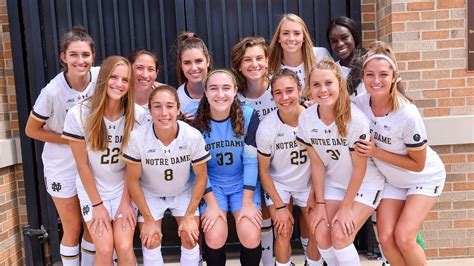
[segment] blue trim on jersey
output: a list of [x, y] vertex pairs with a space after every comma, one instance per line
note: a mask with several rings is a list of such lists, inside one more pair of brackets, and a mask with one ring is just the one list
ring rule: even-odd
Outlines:
[[252, 114], [250, 118], [249, 125], [248, 123], [246, 134], [244, 139], [244, 143], [245, 143], [256, 148], [257, 147], [256, 142], [256, 134], [258, 126], [260, 121], [258, 115], [256, 111], [252, 109], [253, 110]]
[[297, 136], [296, 135], [296, 140], [308, 146], [311, 146], [311, 144], [306, 142], [302, 139]]
[[33, 110], [32, 109], [32, 114], [38, 118], [42, 120], [46, 120], [50, 118], [49, 117], [43, 116], [39, 114]]
[[137, 159], [128, 155], [124, 153], [123, 152], [122, 156], [127, 159], [138, 163], [142, 161], [139, 159]]
[[195, 160], [190, 161], [194, 164], [202, 161], [208, 158], [210, 158], [211, 155], [208, 153], [206, 155], [202, 156], [202, 157]]
[[412, 144], [404, 144], [407, 146], [405, 147], [412, 148], [420, 147], [426, 144], [427, 142], [426, 138], [425, 140], [421, 141], [423, 142]]
[[244, 185], [244, 189], [248, 190], [255, 191], [256, 187], [257, 186], [252, 186]]
[[265, 157], [271, 157], [271, 154], [264, 153], [259, 150], [257, 150], [258, 154], [259, 154]]
[[212, 192], [212, 187], [207, 187], [205, 190], [204, 194], [206, 194], [210, 192]]
[[64, 131], [63, 130], [62, 135], [73, 138], [81, 140], [85, 140], [85, 137], [83, 136], [81, 136], [70, 133]]

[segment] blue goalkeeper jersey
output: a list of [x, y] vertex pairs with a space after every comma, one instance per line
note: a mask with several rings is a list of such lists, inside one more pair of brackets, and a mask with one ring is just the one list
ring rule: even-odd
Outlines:
[[207, 162], [207, 168], [209, 179], [206, 191], [208, 192], [212, 190], [212, 185], [216, 185], [221, 187], [234, 186], [242, 183], [244, 189], [255, 190], [257, 183], [258, 167], [256, 141], [255, 137], [259, 122], [259, 118], [256, 112], [250, 107], [246, 105], [241, 105], [245, 122], [244, 130], [245, 134], [237, 138], [233, 131], [230, 117], [222, 121], [211, 120], [210, 124], [211, 132], [202, 132], [206, 143], [206, 151], [207, 149], [213, 158]]

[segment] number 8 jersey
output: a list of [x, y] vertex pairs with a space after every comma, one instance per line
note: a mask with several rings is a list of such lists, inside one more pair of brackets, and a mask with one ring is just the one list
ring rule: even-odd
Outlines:
[[[335, 188], [347, 189], [353, 170], [352, 160], [350, 152], [355, 144], [359, 139], [370, 139], [370, 127], [369, 122], [365, 115], [353, 104], [351, 104], [351, 119], [347, 126], [347, 137], [340, 136], [337, 126], [334, 122], [327, 126], [321, 119], [319, 113], [319, 105], [315, 104], [300, 114], [297, 133], [297, 139], [305, 144], [314, 148], [326, 168], [325, 175], [325, 184]], [[368, 188], [382, 188], [385, 181], [383, 176], [376, 167], [372, 160], [368, 158], [366, 172], [361, 187]]]
[[[122, 195], [124, 184], [124, 173], [125, 163], [119, 159], [125, 126], [125, 115], [114, 121], [110, 121], [105, 118], [103, 118], [107, 131], [108, 145], [106, 150], [102, 151], [94, 151], [87, 144], [87, 153], [90, 166], [94, 176], [97, 188], [102, 200], [110, 200]], [[66, 117], [63, 132], [63, 136], [71, 140], [88, 142], [86, 131], [86, 127], [87, 119], [90, 114], [89, 101], [86, 101], [81, 104], [79, 104], [70, 109]], [[136, 121], [135, 126], [146, 121], [146, 111], [141, 107], [135, 104], [135, 117]], [[76, 180], [79, 199], [85, 199], [89, 198], [78, 173]]]

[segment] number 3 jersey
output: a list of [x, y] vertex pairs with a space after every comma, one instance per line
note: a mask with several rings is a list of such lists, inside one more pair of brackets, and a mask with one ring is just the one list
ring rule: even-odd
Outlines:
[[243, 183], [245, 189], [255, 190], [257, 182], [258, 169], [257, 154], [255, 136], [259, 121], [257, 113], [250, 107], [246, 105], [241, 105], [245, 123], [244, 128], [245, 135], [236, 137], [232, 128], [231, 118], [219, 121], [211, 120], [210, 124], [211, 132], [204, 132], [203, 134], [206, 144], [206, 149], [210, 152], [212, 159], [207, 162], [209, 181], [207, 187], [208, 192], [211, 185], [217, 185], [223, 187], [234, 186]]
[[[353, 167], [351, 155], [351, 151], [356, 142], [360, 139], [368, 140], [370, 137], [369, 121], [361, 111], [353, 104], [351, 104], [351, 119], [348, 124], [346, 131], [346, 137], [340, 136], [337, 126], [334, 122], [327, 126], [321, 119], [319, 113], [319, 105], [315, 104], [300, 114], [297, 133], [297, 139], [305, 144], [314, 148], [326, 168], [325, 175], [325, 183], [330, 186], [338, 188], [347, 189], [350, 179], [352, 175]], [[372, 160], [368, 158], [366, 172], [361, 187], [378, 189], [383, 186], [385, 180], [383, 176], [376, 167]]]
[[265, 117], [261, 122], [257, 131], [256, 139], [258, 151], [260, 155], [271, 158], [269, 171], [273, 181], [279, 183], [279, 186], [289, 191], [299, 192], [306, 191], [311, 186], [310, 179], [310, 164], [306, 148], [296, 141], [296, 133], [297, 127], [293, 127], [284, 123], [280, 118], [278, 109]]
[[[124, 177], [125, 163], [119, 157], [124, 136], [125, 120], [125, 116], [122, 116], [115, 121], [110, 121], [104, 117], [103, 121], [107, 130], [107, 138], [108, 142], [107, 149], [103, 151], [94, 151], [87, 144], [87, 153], [89, 164], [96, 182], [96, 186], [102, 200], [108, 200], [121, 197], [124, 185]], [[87, 101], [71, 108], [67, 114], [64, 126], [63, 136], [71, 140], [88, 142], [88, 137], [86, 133], [86, 123], [91, 111], [88, 105], [91, 102]], [[135, 127], [146, 121], [146, 111], [141, 107], [135, 104]], [[79, 199], [84, 199], [89, 198], [78, 173], [76, 181]]]
[[132, 163], [139, 163], [142, 167], [141, 184], [145, 193], [160, 197], [175, 196], [192, 187], [191, 170], [192, 164], [201, 163], [210, 159], [210, 154], [206, 151], [204, 140], [200, 132], [196, 129], [181, 121], [177, 121], [178, 125], [178, 131], [176, 137], [170, 144], [166, 146], [156, 137], [153, 122], [149, 122], [133, 131], [131, 137], [130, 142], [123, 155], [124, 159]]

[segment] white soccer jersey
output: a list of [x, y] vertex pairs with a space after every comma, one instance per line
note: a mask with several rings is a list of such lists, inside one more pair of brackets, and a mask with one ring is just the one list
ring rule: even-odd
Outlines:
[[[297, 139], [305, 144], [314, 148], [326, 168], [325, 175], [325, 183], [330, 186], [338, 188], [347, 189], [352, 174], [353, 168], [350, 151], [359, 139], [369, 139], [370, 135], [369, 122], [363, 113], [353, 104], [351, 104], [351, 119], [347, 128], [347, 137], [340, 137], [335, 121], [327, 126], [320, 118], [318, 110], [318, 104], [314, 104], [300, 115], [297, 133]], [[375, 166], [371, 160], [367, 160], [367, 168], [361, 188], [369, 188], [380, 189], [383, 185], [385, 181], [382, 175]]]
[[[355, 102], [355, 99], [357, 95], [360, 95], [366, 92], [366, 90], [364, 84], [361, 79], [359, 84], [356, 88], [356, 94], [351, 94], [350, 97], [351, 102]], [[340, 67], [345, 79], [347, 80], [348, 76], [350, 73], [352, 69], [348, 67], [341, 65], [340, 60], [336, 62]]]
[[258, 153], [271, 159], [269, 171], [273, 181], [279, 183], [279, 187], [287, 191], [300, 192], [307, 191], [308, 187], [311, 187], [310, 178], [310, 164], [306, 148], [296, 141], [295, 135], [297, 128], [286, 124], [281, 119], [277, 110], [264, 117], [258, 128], [256, 138]]
[[[64, 123], [68, 110], [79, 102], [91, 96], [94, 92], [97, 78], [100, 67], [93, 67], [90, 69], [91, 77], [91, 81], [84, 91], [80, 92], [70, 87], [65, 77], [65, 72], [62, 72], [55, 76], [41, 91], [32, 109], [31, 116], [37, 120], [45, 123], [44, 129], [54, 132], [58, 134], [62, 134]], [[64, 180], [75, 180], [77, 170], [70, 147], [65, 144], [52, 143], [46, 142], [43, 149], [42, 158], [44, 169], [44, 176], [52, 178], [60, 178]]]
[[[302, 62], [299, 66], [295, 67], [287, 66], [283, 64], [281, 65], [281, 69], [287, 69], [291, 70], [296, 73], [300, 81], [300, 84], [304, 91], [305, 85], [305, 77], [306, 79], [305, 66]], [[332, 60], [332, 58], [329, 52], [326, 48], [322, 47], [313, 47], [313, 52], [316, 58], [316, 62], [320, 62], [324, 59], [328, 59]]]
[[[371, 133], [373, 134], [376, 145], [381, 149], [397, 154], [406, 155], [410, 149], [418, 149], [426, 145], [427, 141], [427, 136], [423, 120], [416, 106], [413, 104], [400, 100], [400, 108], [396, 111], [381, 117], [376, 117], [373, 113], [370, 106], [370, 94], [366, 93], [356, 97], [356, 103], [370, 120]], [[427, 145], [427, 154], [424, 171], [419, 172], [415, 172], [395, 166], [384, 161], [374, 158], [374, 160], [377, 166], [387, 179], [387, 182], [396, 187], [403, 188], [409, 188], [425, 182], [443, 183], [446, 175], [444, 165], [438, 155]]]
[[260, 121], [267, 115], [277, 108], [272, 96], [271, 91], [271, 85], [269, 85], [265, 92], [259, 97], [255, 99], [245, 97], [245, 96], [240, 93], [237, 94], [240, 101], [244, 104], [246, 104], [253, 108], [257, 113]]
[[[108, 146], [106, 150], [102, 151], [94, 151], [87, 144], [87, 153], [90, 167], [95, 178], [97, 188], [102, 200], [110, 200], [122, 195], [124, 184], [124, 177], [125, 163], [119, 157], [124, 136], [125, 120], [125, 115], [114, 121], [110, 121], [105, 118], [103, 120], [107, 129]], [[66, 118], [64, 126], [63, 136], [73, 140], [84, 141], [87, 143], [86, 127], [87, 119], [90, 114], [89, 103], [91, 102], [87, 101], [77, 105], [70, 109]], [[135, 105], [135, 120], [136, 118], [135, 128], [146, 121], [145, 110], [138, 105]], [[89, 199], [78, 173], [76, 181], [79, 199]]]
[[182, 83], [178, 88], [177, 91], [180, 103], [180, 106], [181, 112], [189, 114], [196, 114], [200, 101], [200, 99], [195, 99], [190, 96], [188, 91], [186, 87], [186, 83]]
[[210, 159], [210, 155], [205, 148], [205, 143], [202, 134], [196, 129], [181, 121], [178, 121], [178, 133], [175, 139], [166, 147], [156, 136], [154, 131], [153, 122], [140, 127], [132, 132], [130, 144], [123, 154], [124, 159], [129, 162], [141, 164], [142, 168], [141, 184], [145, 193], [160, 197], [176, 196], [188, 189], [192, 187], [191, 172], [191, 165], [197, 163], [204, 162]]

